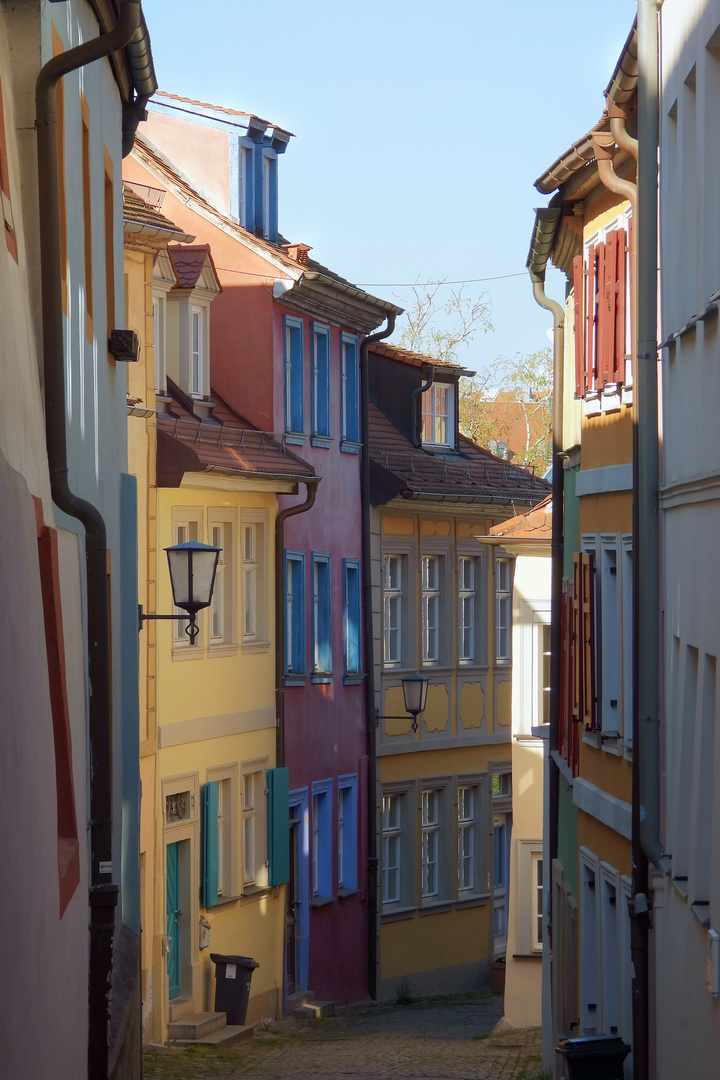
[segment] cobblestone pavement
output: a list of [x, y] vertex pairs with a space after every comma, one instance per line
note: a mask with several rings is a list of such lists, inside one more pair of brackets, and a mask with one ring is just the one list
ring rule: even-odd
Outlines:
[[540, 1029], [491, 1034], [502, 1013], [502, 998], [490, 995], [474, 995], [418, 1002], [408, 1006], [383, 1006], [347, 1011], [336, 1017], [319, 1021], [285, 1020], [256, 1033], [253, 1040], [233, 1050], [212, 1051], [205, 1048], [180, 1049], [171, 1047], [149, 1050], [144, 1055], [144, 1077], [168, 1080], [346, 1080], [496, 1080], [534, 1080], [541, 1077]]

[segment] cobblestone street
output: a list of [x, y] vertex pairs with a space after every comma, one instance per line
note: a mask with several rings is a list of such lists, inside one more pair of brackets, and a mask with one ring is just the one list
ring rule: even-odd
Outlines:
[[541, 1076], [540, 1030], [491, 1034], [502, 1013], [502, 997], [488, 995], [476, 996], [426, 1001], [404, 1006], [383, 1006], [348, 1012], [325, 1021], [285, 1020], [256, 1033], [252, 1042], [240, 1045], [236, 1050], [180, 1049], [171, 1047], [147, 1050], [144, 1056], [144, 1077], [170, 1080], [240, 1080], [245, 1077], [257, 1080], [385, 1080], [534, 1080]]

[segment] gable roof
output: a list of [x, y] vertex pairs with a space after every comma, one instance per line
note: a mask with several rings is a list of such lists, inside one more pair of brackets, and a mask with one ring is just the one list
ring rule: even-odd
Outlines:
[[225, 116], [243, 118], [249, 120], [255, 120], [267, 127], [294, 137], [293, 133], [282, 127], [251, 113], [237, 110], [162, 91], [156, 91], [154, 96], [157, 104], [173, 107], [172, 103], [192, 106], [196, 109], [208, 110]]
[[128, 233], [136, 233], [168, 241], [173, 240], [177, 242], [193, 241], [195, 237], [185, 233], [175, 224], [147, 202], [127, 183], [123, 181], [123, 217], [124, 231]]
[[463, 365], [451, 361], [443, 360], [422, 354], [413, 352], [400, 346], [387, 342], [375, 342], [370, 348], [371, 352], [402, 363], [419, 368], [426, 367], [444, 368], [448, 369], [448, 373], [463, 375], [475, 374], [475, 372], [466, 370]]
[[168, 393], [172, 398], [169, 412], [157, 415], [158, 449], [158, 485], [169, 487], [179, 486], [184, 474], [198, 472], [235, 477], [244, 476], [285, 481], [301, 481], [317, 478], [312, 467], [289, 450], [285, 444], [270, 433], [257, 430], [229, 407], [225, 401], [213, 390], [212, 395], [215, 405], [213, 422], [200, 421], [190, 411], [182, 393], [168, 379]]
[[[169, 245], [168, 251], [177, 279], [177, 285], [173, 288], [187, 289], [208, 288], [213, 291], [222, 292], [222, 287], [217, 276], [209, 244], [181, 245]], [[210, 276], [214, 279], [210, 284], [201, 282], [201, 278]], [[210, 273], [203, 275], [206, 266]]]
[[550, 484], [531, 472], [501, 459], [461, 435], [459, 442], [459, 453], [439, 454], [415, 447], [372, 402], [369, 411], [369, 434], [371, 469], [371, 500], [374, 505], [381, 505], [398, 496], [408, 499], [423, 498], [451, 502], [536, 503], [550, 492]]

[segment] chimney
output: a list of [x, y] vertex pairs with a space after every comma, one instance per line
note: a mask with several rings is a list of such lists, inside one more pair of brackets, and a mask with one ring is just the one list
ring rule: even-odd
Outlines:
[[308, 253], [313, 247], [303, 243], [282, 244], [289, 257], [300, 264], [304, 265], [308, 265]]

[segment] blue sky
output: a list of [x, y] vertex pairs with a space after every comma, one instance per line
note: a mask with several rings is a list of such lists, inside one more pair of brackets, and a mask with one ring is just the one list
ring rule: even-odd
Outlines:
[[[597, 121], [604, 105], [603, 92], [633, 22], [635, 0], [603, 0], [601, 19], [597, 3], [586, 0], [448, 0], [443, 4], [421, 0], [369, 0], [353, 5], [327, 0], [275, 0], [267, 5], [212, 0], [201, 7], [187, 0], [142, 0], [161, 90], [255, 113], [296, 134], [280, 164], [280, 229], [288, 239], [313, 245], [313, 256], [350, 280], [389, 300], [400, 298], [416, 278], [462, 280], [518, 274], [522, 276], [467, 286], [473, 298], [486, 289], [492, 299], [494, 332], [479, 336], [459, 359], [478, 371], [499, 356], [531, 351], [547, 344], [548, 315], [536, 306], [524, 271], [535, 206], [547, 204], [532, 182], [563, 151]], [[547, 293], [562, 298], [563, 278], [548, 275]]]

